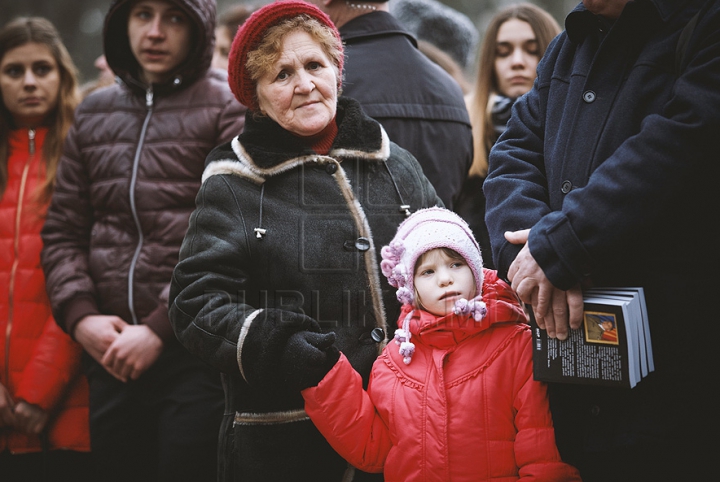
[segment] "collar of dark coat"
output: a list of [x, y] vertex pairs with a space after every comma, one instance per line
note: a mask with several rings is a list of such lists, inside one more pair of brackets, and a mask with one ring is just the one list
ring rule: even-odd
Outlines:
[[[637, 16], [641, 25], [650, 23], [654, 17], [665, 23], [682, 9], [686, 7], [695, 0], [635, 0], [628, 3], [620, 18], [631, 16]], [[581, 43], [589, 34], [597, 31], [599, 25], [597, 16], [588, 11], [581, 2], [576, 8], [567, 15], [565, 22], [566, 31], [570, 40], [575, 43]]]
[[343, 42], [352, 43], [353, 40], [376, 36], [395, 35], [403, 35], [407, 37], [417, 49], [417, 41], [412, 34], [405, 29], [394, 16], [387, 12], [381, 11], [377, 11], [356, 17], [345, 24], [339, 29]]
[[340, 161], [344, 158], [355, 158], [372, 162], [383, 162], [390, 156], [390, 141], [382, 126], [376, 121], [364, 114], [358, 102], [351, 98], [339, 97], [337, 113], [338, 133], [328, 155], [318, 155], [299, 138], [281, 127], [274, 121], [266, 117], [256, 119], [251, 111], [247, 112], [244, 132], [231, 141], [216, 148], [209, 154], [203, 176], [203, 181], [214, 174], [232, 174], [246, 178], [260, 185], [268, 178], [307, 163], [325, 164]]

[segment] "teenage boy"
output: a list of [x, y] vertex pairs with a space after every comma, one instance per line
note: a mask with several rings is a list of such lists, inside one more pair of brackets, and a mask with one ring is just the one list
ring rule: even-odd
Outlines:
[[84, 347], [90, 390], [90, 421], [92, 449], [99, 469], [98, 481], [215, 481], [217, 436], [224, 406], [219, 374], [188, 354], [176, 341], [166, 313], [169, 283], [201, 180], [206, 155], [214, 147], [238, 135], [244, 126], [243, 107], [234, 99], [223, 76], [209, 69], [213, 52], [216, 4], [214, 0], [115, 0], [105, 18], [104, 43], [107, 63], [122, 82], [90, 94], [78, 109], [58, 168], [57, 185], [42, 234], [44, 245], [42, 261], [56, 321]]

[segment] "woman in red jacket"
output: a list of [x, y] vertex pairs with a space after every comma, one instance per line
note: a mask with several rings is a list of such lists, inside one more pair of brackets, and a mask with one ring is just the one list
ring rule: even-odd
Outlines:
[[580, 481], [577, 469], [562, 462], [556, 445], [545, 385], [533, 380], [531, 334], [523, 310], [511, 288], [492, 271], [483, 268], [479, 247], [466, 223], [456, 214], [443, 208], [430, 208], [417, 211], [400, 225], [393, 241], [382, 250], [382, 272], [397, 290], [397, 298], [403, 305], [394, 342], [386, 347], [373, 366], [367, 391], [363, 390], [361, 378], [344, 356], [332, 346], [332, 334], [301, 332], [291, 337], [280, 365], [284, 382], [301, 386], [306, 412], [334, 449], [353, 466], [369, 472], [383, 472], [387, 481], [477, 482], [485, 480]]
[[89, 466], [88, 393], [86, 379], [80, 373], [81, 348], [59, 328], [52, 317], [40, 261], [41, 240], [40, 232], [52, 191], [56, 169], [65, 136], [71, 124], [78, 99], [76, 69], [54, 26], [44, 18], [18, 18], [0, 29], [0, 182], [0, 472], [2, 480], [86, 480]]

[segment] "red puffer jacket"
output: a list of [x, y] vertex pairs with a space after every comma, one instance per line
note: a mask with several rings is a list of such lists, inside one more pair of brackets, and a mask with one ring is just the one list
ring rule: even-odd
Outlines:
[[[88, 390], [86, 378], [80, 372], [81, 347], [59, 328], [53, 319], [45, 288], [45, 280], [40, 264], [40, 252], [42, 245], [40, 234], [47, 206], [36, 202], [36, 192], [45, 177], [44, 164], [41, 160], [41, 147], [48, 129], [38, 129], [34, 134], [35, 153], [31, 154], [31, 132], [25, 129], [12, 131], [9, 139], [8, 180], [6, 189], [0, 200], [0, 382], [9, 392], [15, 402], [22, 400], [34, 404], [51, 413], [48, 430], [50, 448], [61, 448], [87, 452], [90, 448], [88, 421]], [[7, 428], [0, 428], [0, 452], [7, 449], [14, 453], [41, 451], [40, 437], [27, 435]]]
[[[404, 364], [396, 343], [389, 344], [375, 363], [367, 392], [363, 391], [360, 378], [343, 356], [318, 386], [302, 391], [307, 413], [332, 446], [354, 466], [370, 472], [384, 471], [386, 481], [530, 481], [561, 481], [580, 480], [578, 470], [562, 462], [556, 446], [545, 386], [533, 380], [531, 336], [523, 311], [510, 287], [498, 278], [495, 271], [485, 270], [483, 297], [489, 313], [479, 324], [467, 315], [438, 317], [418, 310], [409, 325], [416, 351], [409, 365]], [[404, 305], [401, 320], [412, 310]]]

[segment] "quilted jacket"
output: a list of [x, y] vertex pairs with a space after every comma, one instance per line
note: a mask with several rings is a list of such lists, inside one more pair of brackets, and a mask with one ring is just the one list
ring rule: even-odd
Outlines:
[[213, 148], [237, 135], [243, 129], [243, 108], [231, 94], [224, 73], [209, 69], [214, 41], [214, 2], [210, 0], [185, 0], [176, 2], [185, 10], [196, 26], [194, 47], [167, 83], [147, 86], [139, 80], [137, 63], [125, 38], [129, 0], [117, 0], [111, 6], [106, 20], [105, 33], [107, 62], [123, 82], [92, 93], [78, 108], [73, 126], [68, 135], [58, 170], [57, 185], [42, 234], [45, 245], [42, 257], [54, 314], [61, 326], [71, 334], [76, 323], [88, 314], [115, 314], [129, 323], [145, 323], [165, 341], [174, 339], [167, 315], [167, 293], [172, 272], [199, 186], [206, 156]]
[[[42, 145], [48, 128], [38, 128], [37, 130], [19, 129], [11, 131], [9, 138], [8, 183], [0, 201], [0, 382], [8, 391], [15, 402], [23, 400], [51, 413], [47, 428], [49, 448], [88, 451], [90, 447], [88, 420], [88, 390], [86, 378], [80, 372], [81, 347], [59, 328], [52, 317], [50, 306], [45, 290], [45, 280], [40, 264], [40, 252], [42, 245], [40, 233], [47, 205], [37, 201], [37, 190], [46, 177], [41, 155]], [[15, 453], [38, 452], [42, 449], [40, 438], [5, 428], [0, 428], [0, 453], [7, 449]]]
[[[561, 481], [580, 480], [577, 470], [561, 461], [555, 442], [545, 385], [532, 379], [531, 334], [523, 311], [510, 287], [493, 271], [485, 269], [483, 296], [489, 314], [479, 323], [468, 315], [439, 317], [416, 309], [410, 322], [410, 330], [416, 349], [409, 364], [405, 364], [396, 344], [389, 344], [374, 364], [367, 392], [363, 391], [360, 379], [343, 356], [318, 386], [304, 389], [305, 409], [320, 431], [337, 451], [356, 467], [371, 472], [383, 471], [388, 482], [419, 481], [468, 482], [487, 481]], [[399, 324], [414, 308], [404, 305]]]

